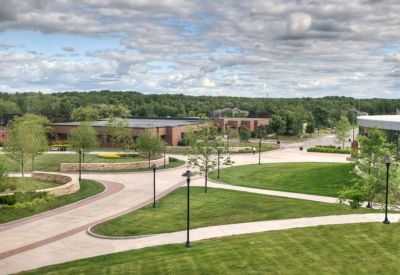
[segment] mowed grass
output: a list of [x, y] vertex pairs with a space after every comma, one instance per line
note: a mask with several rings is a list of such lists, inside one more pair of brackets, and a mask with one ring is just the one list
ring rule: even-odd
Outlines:
[[[202, 187], [191, 187], [191, 228], [255, 221], [285, 219], [316, 216], [363, 213], [370, 213], [372, 210], [362, 209], [352, 209], [348, 206], [344, 205], [323, 203], [303, 200], [285, 198], [228, 190], [209, 188], [207, 195]], [[186, 188], [179, 188], [157, 202], [157, 207], [153, 208], [151, 204], [143, 208], [122, 216], [100, 224], [93, 228], [93, 232], [103, 235], [114, 236], [128, 236], [149, 234], [178, 231], [186, 228]]]
[[[60, 165], [62, 163], [79, 163], [79, 155], [75, 153], [73, 154], [60, 154], [45, 154], [38, 156], [35, 160], [34, 166], [34, 170], [51, 171], [59, 171]], [[111, 159], [112, 158], [103, 158], [99, 157], [95, 154], [85, 154], [85, 163], [97, 163], [101, 162], [106, 163], [125, 162], [129, 162], [146, 161], [147, 159], [140, 157], [131, 157]], [[0, 156], [0, 161], [3, 161], [6, 165], [8, 171], [18, 172], [22, 171], [20, 165], [8, 156], [5, 154]], [[28, 172], [32, 171], [32, 163], [30, 159], [25, 165], [24, 172]]]
[[81, 180], [80, 183], [81, 187], [79, 191], [73, 194], [63, 196], [59, 197], [54, 201], [49, 202], [43, 205], [29, 207], [25, 208], [15, 209], [0, 209], [0, 223], [5, 223], [37, 214], [63, 206], [95, 195], [104, 191], [105, 187], [101, 184], [97, 182], [89, 180]]
[[16, 188], [15, 190], [7, 189], [3, 192], [2, 193], [25, 192], [33, 191], [43, 189], [59, 186], [59, 184], [52, 182], [42, 181], [33, 179], [29, 177], [19, 178], [13, 177], [9, 179], [9, 180], [16, 184]]
[[167, 245], [112, 254], [50, 266], [26, 272], [23, 274], [190, 274], [194, 275], [199, 274], [399, 274], [400, 244], [400, 224], [366, 223], [362, 224], [332, 225], [251, 234], [194, 242], [192, 249], [185, 248], [183, 244]]
[[214, 180], [233, 185], [237, 185], [255, 188], [274, 190], [308, 194], [337, 197], [339, 192], [345, 187], [351, 185], [354, 177], [351, 173], [351, 164], [343, 163], [274, 163], [272, 164], [248, 165], [225, 168], [220, 170], [220, 177], [218, 180], [216, 171], [210, 173], [209, 177]]

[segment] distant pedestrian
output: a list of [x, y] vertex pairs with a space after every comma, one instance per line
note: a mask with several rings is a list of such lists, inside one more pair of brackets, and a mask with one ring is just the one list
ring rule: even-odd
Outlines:
[[256, 148], [254, 146], [252, 149], [253, 154], [254, 156], [256, 152]]

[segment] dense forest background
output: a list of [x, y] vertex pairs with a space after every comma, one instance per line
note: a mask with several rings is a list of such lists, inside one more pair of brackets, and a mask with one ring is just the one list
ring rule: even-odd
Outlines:
[[179, 94], [143, 94], [136, 92], [89, 91], [91, 92], [67, 92], [48, 94], [30, 92], [26, 93], [0, 93], [0, 118], [9, 113], [32, 113], [46, 116], [53, 122], [71, 121], [71, 115], [76, 108], [90, 106], [100, 109], [109, 106], [117, 106], [126, 108], [131, 116], [164, 117], [206, 117], [214, 110], [222, 108], [238, 108], [249, 111], [249, 117], [270, 117], [274, 115], [279, 115], [285, 118], [286, 122], [294, 121], [313, 122], [321, 126], [334, 126], [342, 115], [347, 116], [350, 122], [354, 122], [357, 111], [367, 112], [371, 115], [378, 114], [395, 114], [396, 107], [400, 107], [400, 99], [356, 99], [348, 97], [300, 98], [255, 98], [233, 97], [191, 96]]

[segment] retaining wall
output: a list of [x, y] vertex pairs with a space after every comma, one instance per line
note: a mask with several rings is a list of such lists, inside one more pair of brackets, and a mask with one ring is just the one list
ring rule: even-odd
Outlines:
[[[109, 163], [82, 163], [82, 170], [90, 171], [119, 170], [130, 170], [144, 168], [149, 168], [148, 161], [141, 161], [139, 162], [131, 162]], [[79, 163], [60, 163], [60, 172], [74, 172], [79, 171]], [[160, 166], [164, 164], [164, 157], [159, 159], [149, 161], [151, 166], [156, 163], [156, 166]], [[167, 156], [166, 160], [166, 164], [170, 163], [169, 162], [169, 158]]]
[[57, 183], [61, 185], [59, 186], [45, 189], [37, 190], [37, 192], [45, 192], [59, 196], [71, 194], [76, 192], [80, 190], [80, 185], [78, 177], [74, 176], [68, 176], [55, 173], [41, 172], [36, 172], [36, 171], [31, 173], [31, 176], [33, 179]]

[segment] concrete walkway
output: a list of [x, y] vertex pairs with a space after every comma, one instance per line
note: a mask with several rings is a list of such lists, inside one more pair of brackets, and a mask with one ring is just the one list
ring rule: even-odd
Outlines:
[[[314, 201], [319, 202], [330, 203], [334, 204], [339, 202], [338, 198], [332, 197], [313, 195], [298, 193], [269, 190], [239, 186], [232, 185], [214, 182], [215, 181], [208, 180], [208, 187], [221, 189], [230, 190], [260, 194], [274, 196], [306, 200]], [[204, 179], [197, 179], [193, 181], [192, 186], [204, 186]]]
[[[152, 172], [141, 172], [139, 173], [84, 173], [83, 178], [96, 180], [119, 187], [115, 190], [87, 203], [73, 205], [8, 225], [0, 226], [0, 273], [5, 274], [62, 262], [131, 249], [168, 243], [180, 243], [184, 241], [184, 234], [180, 232], [132, 240], [107, 240], [95, 238], [86, 234], [87, 228], [94, 224], [131, 211], [149, 204], [152, 200], [153, 191]], [[346, 155], [309, 153], [293, 148], [283, 149], [262, 153], [262, 163], [283, 162], [346, 162]], [[156, 197], [160, 197], [172, 191], [185, 183], [185, 179], [181, 175], [187, 169], [184, 167], [167, 170], [158, 170], [157, 175]], [[197, 229], [193, 234], [193, 240], [223, 236], [223, 232], [231, 232], [225, 225], [216, 229]], [[258, 154], [231, 155], [236, 165], [258, 163]], [[242, 233], [247, 233], [257, 229], [257, 223], [253, 223], [255, 227], [252, 226]], [[193, 183], [200, 182], [200, 177], [193, 177]], [[185, 156], [175, 156], [181, 159], [187, 160]], [[241, 229], [235, 234], [239, 234], [245, 229]], [[281, 192], [280, 196], [285, 196], [285, 192]], [[235, 232], [235, 225], [230, 225]], [[274, 221], [278, 224], [285, 221]], [[375, 221], [383, 218], [375, 217]], [[359, 217], [360, 221], [365, 218]], [[264, 228], [269, 228], [270, 224]]]
[[[37, 248], [3, 259], [0, 264], [0, 269], [2, 274], [13, 273], [25, 270], [29, 270], [43, 266], [106, 254], [167, 244], [183, 244], [186, 239], [186, 231], [181, 231], [172, 233], [158, 234], [140, 238], [118, 240], [102, 239], [90, 237], [83, 231], [82, 231], [59, 240]], [[355, 214], [353, 215], [342, 215], [282, 220], [253, 222], [206, 227], [191, 230], [191, 241], [195, 241], [228, 236], [251, 233], [307, 227], [323, 225], [344, 224], [374, 222], [382, 222], [383, 217], [382, 214]], [[392, 214], [388, 217], [393, 221], [399, 220], [400, 214]]]

